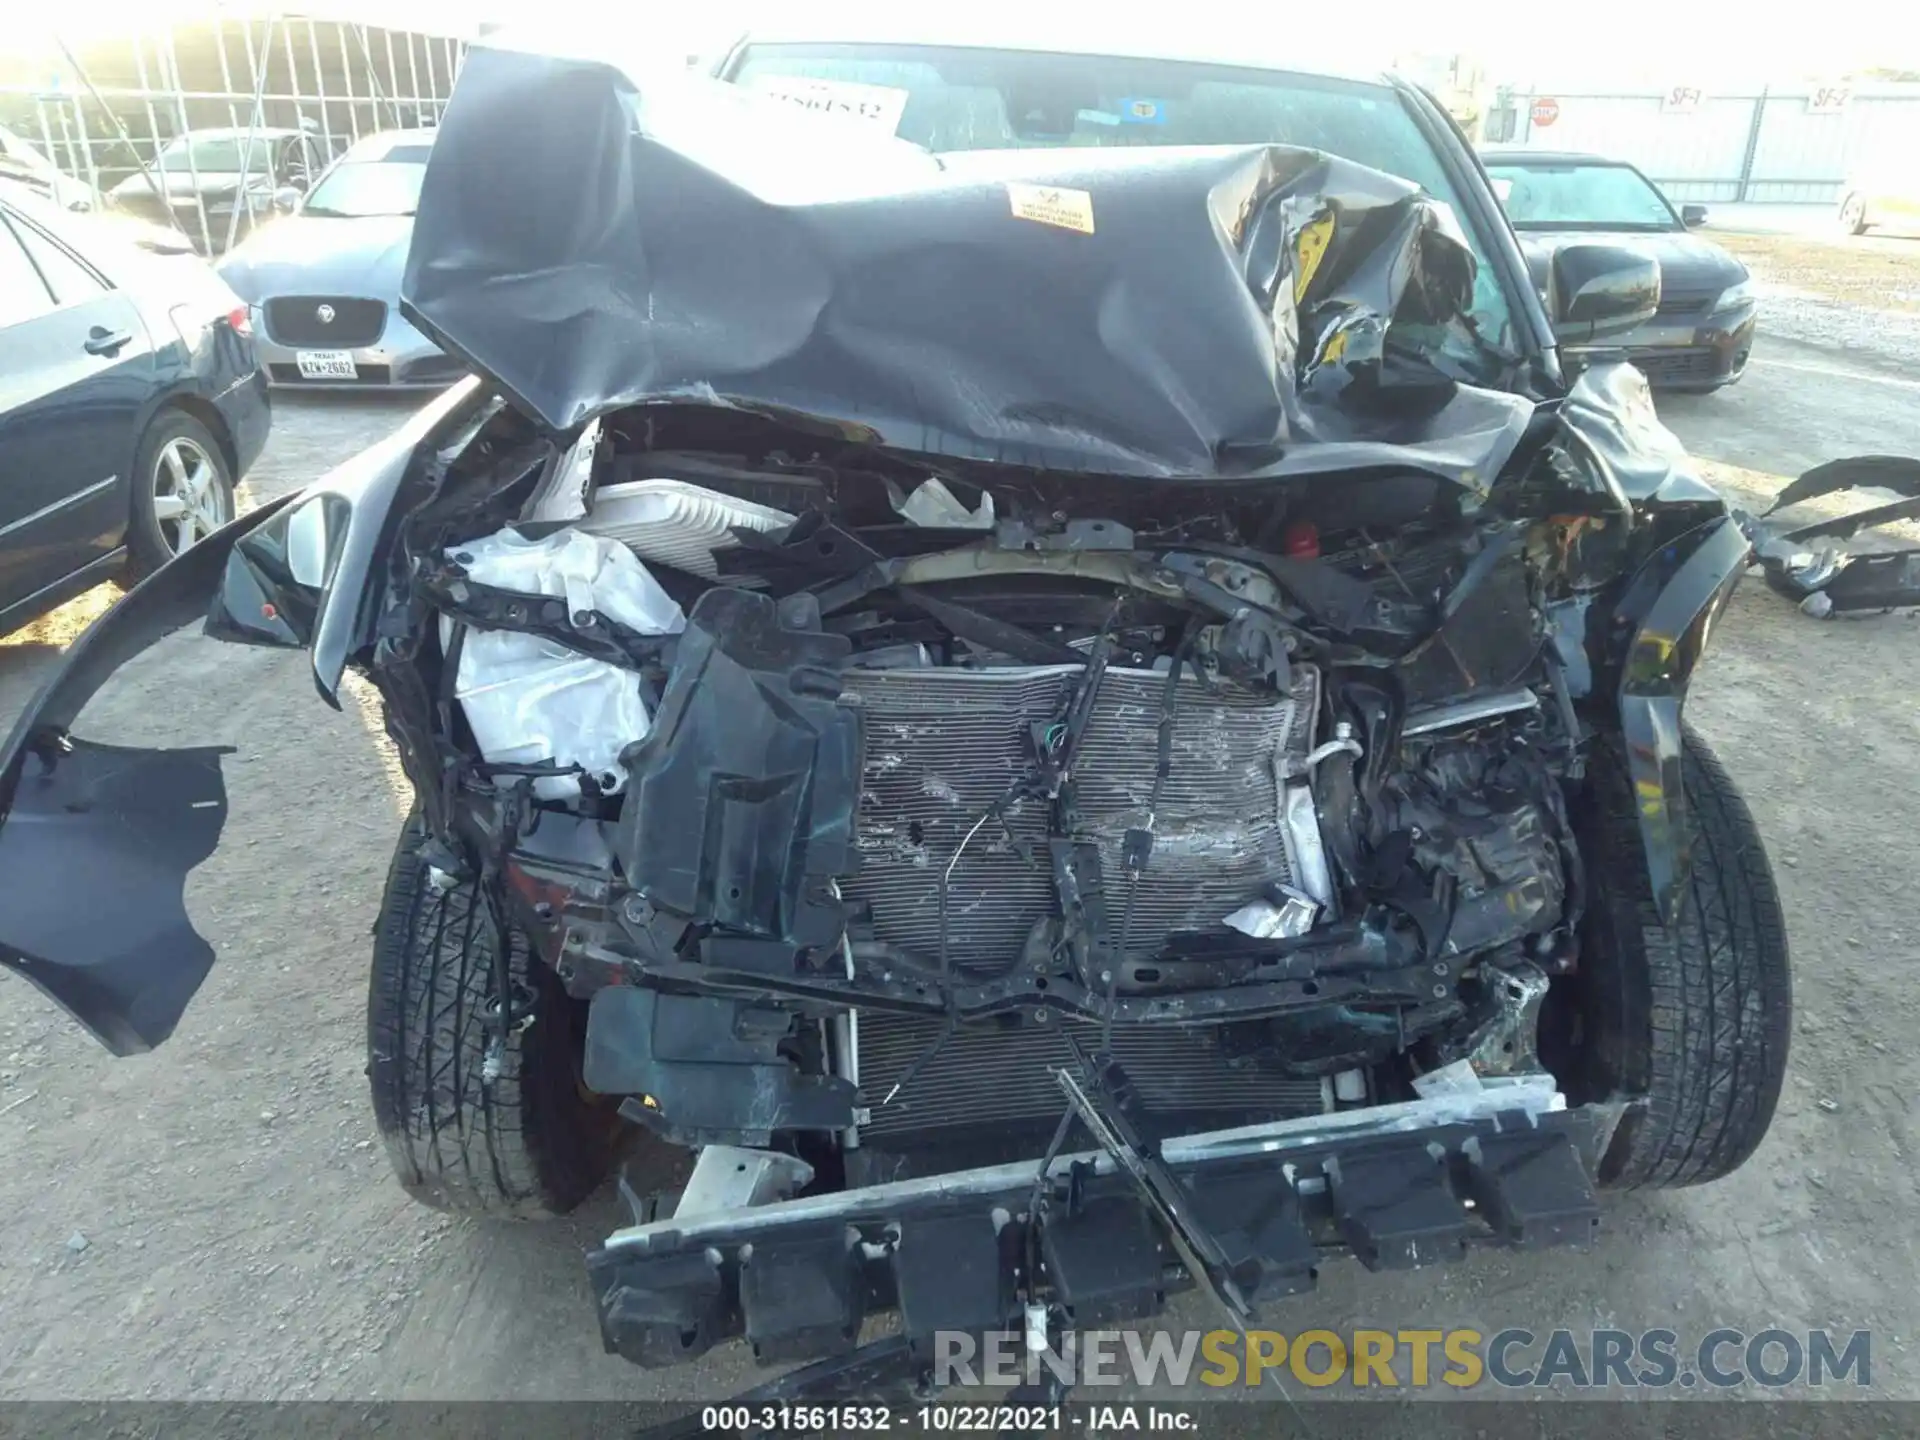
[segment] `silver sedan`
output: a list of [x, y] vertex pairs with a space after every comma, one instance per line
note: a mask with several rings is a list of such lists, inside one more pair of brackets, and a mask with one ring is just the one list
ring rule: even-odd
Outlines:
[[219, 273], [252, 309], [257, 349], [276, 386], [344, 389], [441, 387], [465, 374], [464, 367], [422, 335], [399, 313], [399, 288], [433, 131], [388, 131], [359, 141], [323, 173], [292, 213], [261, 227], [218, 263]]

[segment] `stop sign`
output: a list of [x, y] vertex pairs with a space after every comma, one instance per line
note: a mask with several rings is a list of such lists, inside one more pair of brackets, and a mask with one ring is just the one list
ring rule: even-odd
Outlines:
[[1557, 100], [1548, 96], [1534, 99], [1530, 112], [1532, 125], [1536, 127], [1549, 127], [1559, 119], [1560, 107]]

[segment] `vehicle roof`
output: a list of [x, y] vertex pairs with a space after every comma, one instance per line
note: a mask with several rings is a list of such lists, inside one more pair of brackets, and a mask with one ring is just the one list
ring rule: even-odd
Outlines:
[[1595, 165], [1626, 166], [1631, 163], [1623, 159], [1586, 152], [1551, 150], [1522, 147], [1482, 147], [1477, 151], [1483, 163], [1558, 165], [1578, 164]]
[[42, 195], [29, 184], [12, 174], [0, 172], [0, 201], [37, 214], [43, 213], [38, 208], [42, 202]]
[[990, 23], [959, 18], [935, 21], [915, 19], [829, 23], [820, 20], [754, 27], [739, 37], [738, 45], [770, 44], [925, 45], [1224, 65], [1385, 85], [1389, 76], [1383, 67], [1354, 64], [1351, 42], [1316, 49], [1296, 35], [1264, 33], [1264, 26], [1210, 32], [1205, 26], [1172, 35], [1164, 25], [1136, 26], [1118, 18], [1091, 37], [1084, 26], [1039, 17], [1011, 25], [999, 14]]
[[[197, 259], [186, 236], [132, 217], [93, 212], [77, 213], [51, 202], [47, 196], [14, 179], [0, 174], [0, 203], [51, 235], [116, 284], [139, 278], [132, 266], [147, 267], [157, 258], [184, 255]], [[155, 238], [172, 235], [179, 241], [178, 247], [162, 248], [152, 243]]]
[[260, 126], [251, 130], [247, 127], [219, 127], [197, 128], [175, 135], [168, 141], [169, 145], [185, 140], [224, 139], [245, 139], [250, 133], [256, 139], [282, 138], [299, 135], [304, 132], [296, 128]]
[[401, 146], [431, 145], [437, 133], [432, 127], [381, 132], [363, 137], [347, 149], [341, 156], [341, 162], [375, 161], [385, 157], [394, 149]]
[[0, 125], [0, 148], [9, 149], [18, 148], [29, 151], [37, 155], [39, 153], [36, 147], [18, 132], [4, 125]]

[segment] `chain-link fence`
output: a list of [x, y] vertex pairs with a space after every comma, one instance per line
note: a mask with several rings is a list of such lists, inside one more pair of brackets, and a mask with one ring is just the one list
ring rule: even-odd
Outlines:
[[1635, 163], [1677, 202], [1837, 203], [1848, 185], [1871, 173], [1887, 173], [1920, 151], [1920, 86], [1886, 86], [1864, 91], [1808, 90], [1725, 96], [1682, 90], [1665, 94], [1515, 94], [1505, 97], [1488, 116], [1487, 142], [1596, 153]]
[[11, 55], [0, 67], [0, 126], [5, 130], [5, 175], [49, 190], [62, 205], [122, 212], [181, 229], [205, 255], [217, 253], [302, 190], [357, 139], [382, 131], [435, 125], [466, 53], [461, 38], [296, 16], [224, 20], [139, 34], [81, 48], [60, 44], [35, 62]]

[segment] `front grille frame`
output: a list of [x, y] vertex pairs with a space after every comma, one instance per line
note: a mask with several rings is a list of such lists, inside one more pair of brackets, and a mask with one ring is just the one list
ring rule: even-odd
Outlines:
[[1718, 350], [1709, 345], [1685, 346], [1631, 348], [1628, 353], [1628, 360], [1641, 370], [1651, 384], [1674, 383], [1700, 383], [1722, 378], [1727, 367]]
[[[1071, 1027], [1082, 1051], [1092, 1053], [1102, 1046], [1099, 1024], [1067, 1018], [1044, 1023], [1008, 1016], [993, 1022], [962, 1026], [935, 1050], [945, 1022], [939, 1018], [864, 1011], [859, 1022], [859, 1075], [871, 1111], [860, 1131], [863, 1145], [905, 1150], [921, 1143], [946, 1144], [954, 1132], [1046, 1131], [1056, 1123], [1066, 1104], [1052, 1070], [1075, 1062], [1062, 1030]], [[1253, 1124], [1328, 1110], [1328, 1083], [1317, 1077], [1288, 1074], [1254, 1054], [1235, 1053], [1228, 1042], [1229, 1025], [1138, 1025], [1114, 1027], [1110, 1045], [1145, 1109], [1158, 1123], [1189, 1124], [1200, 1118], [1223, 1125]], [[921, 1068], [892, 1098], [883, 1100], [923, 1056]]]
[[[297, 295], [271, 297], [262, 305], [267, 336], [276, 343], [303, 349], [351, 350], [376, 344], [384, 333], [389, 309], [386, 301], [361, 297], [330, 295]], [[336, 317], [329, 323], [320, 322], [316, 313], [321, 305], [332, 306]]]
[[1660, 323], [1678, 323], [1688, 320], [1704, 320], [1720, 292], [1716, 291], [1696, 292], [1663, 292], [1656, 311], [1655, 320]]

